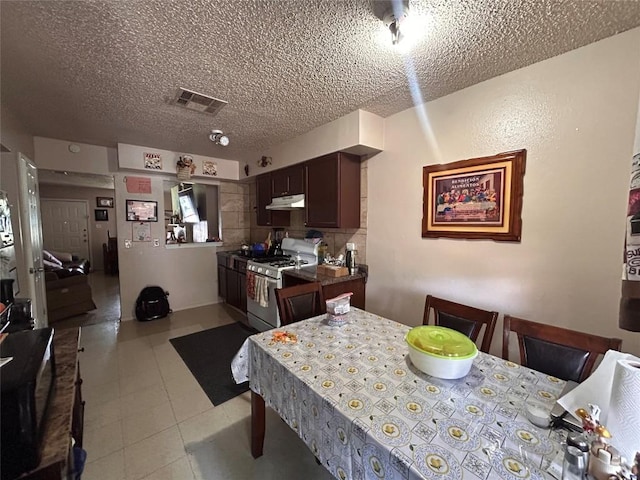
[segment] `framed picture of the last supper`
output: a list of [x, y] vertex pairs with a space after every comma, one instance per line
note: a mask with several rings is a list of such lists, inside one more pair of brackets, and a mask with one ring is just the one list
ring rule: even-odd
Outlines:
[[526, 159], [526, 149], [503, 153], [493, 156], [464, 160], [446, 164], [431, 165], [423, 167], [423, 206], [422, 237], [442, 237], [472, 239], [488, 239], [500, 241], [520, 241], [522, 224], [521, 217], [523, 193], [523, 181]]

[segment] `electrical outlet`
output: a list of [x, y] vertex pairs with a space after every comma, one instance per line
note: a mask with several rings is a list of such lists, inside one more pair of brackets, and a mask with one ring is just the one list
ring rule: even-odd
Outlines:
[[125, 239], [124, 241], [124, 245], [126, 249], [127, 249], [131, 248], [132, 244], [130, 239]]
[[159, 247], [160, 244], [159, 239], [154, 239], [153, 241], [154, 247]]
[[356, 250], [356, 246], [355, 243], [352, 243], [350, 242], [346, 244], [346, 250], [352, 250], [350, 251]]

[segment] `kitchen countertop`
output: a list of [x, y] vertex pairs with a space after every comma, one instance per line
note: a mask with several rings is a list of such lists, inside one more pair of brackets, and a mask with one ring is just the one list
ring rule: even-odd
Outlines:
[[299, 269], [290, 269], [283, 272], [286, 275], [302, 279], [311, 282], [320, 282], [322, 286], [330, 285], [363, 278], [366, 283], [368, 275], [368, 265], [360, 264], [357, 266], [358, 270], [357, 274], [338, 277], [333, 277], [317, 273], [317, 270], [315, 266], [311, 267], [303, 267]]

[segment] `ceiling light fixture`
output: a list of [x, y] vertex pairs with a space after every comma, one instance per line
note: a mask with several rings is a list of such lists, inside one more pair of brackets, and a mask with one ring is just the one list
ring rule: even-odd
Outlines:
[[403, 38], [403, 34], [401, 30], [401, 25], [408, 16], [408, 6], [403, 6], [401, 11], [389, 11], [384, 15], [383, 22], [385, 26], [389, 31], [391, 35], [392, 44], [397, 45]]
[[228, 146], [230, 141], [229, 140], [228, 136], [224, 135], [222, 131], [223, 130], [219, 130], [216, 129], [212, 130], [209, 136], [210, 141], [214, 142], [215, 144], [220, 145], [224, 147]]

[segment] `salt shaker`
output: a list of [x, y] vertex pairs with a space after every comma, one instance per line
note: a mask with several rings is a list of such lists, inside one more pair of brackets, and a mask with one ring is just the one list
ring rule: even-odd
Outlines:
[[573, 446], [567, 446], [563, 462], [562, 476], [562, 480], [584, 480], [587, 470], [587, 458], [585, 453], [578, 448]]

